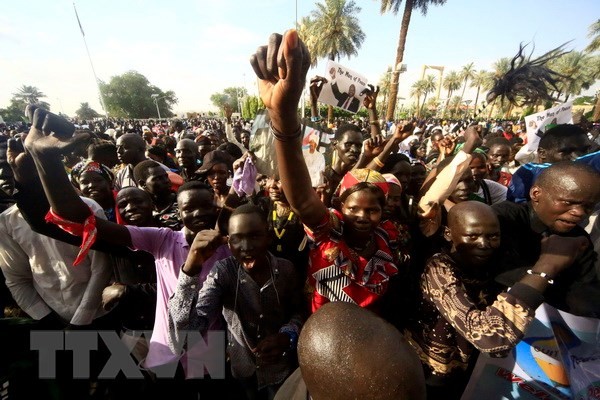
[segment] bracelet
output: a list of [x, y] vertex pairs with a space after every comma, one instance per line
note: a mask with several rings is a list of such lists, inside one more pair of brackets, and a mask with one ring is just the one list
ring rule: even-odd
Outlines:
[[378, 167], [381, 168], [384, 166], [384, 163], [380, 160], [378, 156], [373, 159], [373, 160]]
[[549, 275], [544, 272], [536, 272], [531, 269], [529, 269], [528, 271], [527, 269], [527, 274], [532, 275], [537, 275], [545, 279], [548, 283], [548, 284], [552, 285], [554, 284], [554, 280], [553, 279], [549, 277]]
[[311, 116], [311, 121], [313, 122], [317, 122], [321, 120], [321, 117], [319, 116]]
[[302, 129], [301, 125], [297, 127], [299, 128], [291, 135], [286, 135], [276, 130], [273, 126], [272, 122], [270, 122], [269, 125], [269, 131], [275, 138], [276, 139], [282, 142], [291, 142], [296, 140], [302, 136]]

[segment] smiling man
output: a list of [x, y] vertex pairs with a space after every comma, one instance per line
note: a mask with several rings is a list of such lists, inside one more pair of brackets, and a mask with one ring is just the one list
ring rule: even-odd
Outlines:
[[420, 279], [421, 297], [415, 318], [410, 322], [406, 332], [406, 337], [417, 352], [424, 367], [428, 399], [459, 399], [470, 375], [471, 362], [478, 351], [494, 357], [503, 357], [520, 341], [535, 315], [535, 310], [542, 302], [552, 284], [547, 278], [570, 268], [579, 250], [587, 244], [584, 238], [564, 238], [554, 235], [540, 242], [540, 254], [530, 271], [512, 284], [510, 289], [505, 291], [494, 282], [494, 269], [501, 242], [500, 225], [494, 212], [490, 206], [474, 201], [466, 201], [457, 204], [449, 210], [444, 237], [448, 245], [443, 251], [429, 258]]
[[[555, 234], [565, 237], [583, 237], [590, 241], [589, 236], [578, 224], [589, 216], [600, 199], [600, 174], [589, 166], [570, 161], [564, 161], [552, 165], [543, 170], [530, 190], [531, 201], [524, 204], [517, 204], [507, 201], [493, 206], [499, 218], [503, 235], [502, 254], [504, 272], [497, 277], [498, 281], [507, 286], [518, 280], [539, 257], [542, 238], [550, 234]], [[591, 245], [577, 257], [573, 266], [559, 275], [549, 277], [556, 282], [546, 293], [546, 302], [560, 309], [581, 316], [600, 317], [600, 281], [594, 265], [597, 256]]]

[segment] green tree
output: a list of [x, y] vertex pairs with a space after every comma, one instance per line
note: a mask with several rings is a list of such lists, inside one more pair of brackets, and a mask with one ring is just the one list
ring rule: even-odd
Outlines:
[[317, 32], [315, 32], [315, 24], [313, 20], [310, 16], [303, 16], [298, 23], [298, 34], [309, 50], [311, 63], [311, 67], [316, 67], [318, 60], [317, 53], [318, 51], [316, 47], [317, 46], [318, 38]]
[[0, 116], [2, 116], [5, 122], [10, 123], [20, 122], [25, 121], [24, 113], [26, 105], [26, 103], [22, 101], [17, 100], [13, 98], [10, 102], [9, 106], [0, 110]]
[[[461, 78], [461, 79], [464, 83], [462, 92], [460, 97], [461, 101], [460, 101], [459, 105], [463, 103], [462, 102], [467, 85], [468, 80], [473, 78], [476, 72], [474, 68], [474, 63], [472, 62], [463, 67], [459, 74]], [[455, 112], [458, 112], [458, 108], [456, 108]]]
[[[493, 63], [492, 80], [496, 80], [499, 79], [510, 70], [511, 58], [504, 57], [500, 59]], [[489, 110], [488, 119], [490, 119], [493, 113], [494, 108], [497, 102], [498, 98], [496, 98], [492, 103]]]
[[575, 51], [572, 51], [559, 57], [551, 62], [551, 68], [562, 76], [558, 85], [560, 90], [556, 96], [557, 100], [563, 94], [565, 103], [571, 95], [579, 95], [582, 90], [587, 90], [594, 84], [600, 73], [595, 57], [587, 53]]
[[258, 96], [246, 96], [242, 103], [242, 118], [247, 119], [254, 119], [257, 113], [260, 109], [264, 109], [264, 104], [262, 103], [262, 99]]
[[482, 89], [486, 90], [491, 89], [492, 85], [492, 73], [482, 70], [475, 73], [472, 79], [471, 86], [477, 88], [477, 92], [474, 107], [476, 113], [477, 108], [480, 91]]
[[89, 120], [100, 116], [100, 114], [90, 107], [88, 102], [82, 102], [79, 109], [75, 111], [75, 115], [76, 114], [78, 118], [85, 120]]
[[[600, 50], [600, 19], [599, 19], [589, 27], [588, 37], [592, 39], [590, 43], [585, 50], [588, 52], [594, 52]], [[595, 105], [593, 114], [592, 119], [594, 121], [600, 121], [600, 95], [597, 95], [597, 100]], [[600, 70], [600, 66], [598, 62], [595, 62], [597, 70]]]
[[442, 114], [442, 118], [444, 117], [448, 108], [453, 93], [460, 88], [462, 81], [459, 74], [455, 71], [450, 71], [445, 77], [442, 85], [444, 89], [448, 90], [446, 101]]
[[151, 84], [145, 76], [136, 71], [129, 71], [121, 75], [113, 76], [108, 83], [100, 82], [100, 88], [104, 101], [108, 113], [113, 117], [147, 118], [156, 117], [160, 114], [161, 118], [173, 116], [172, 107], [178, 101], [174, 91], [164, 91], [157, 87]]
[[241, 104], [241, 99], [247, 96], [247, 90], [242, 87], [228, 87], [221, 92], [212, 94], [210, 98], [211, 102], [217, 107], [225, 114], [225, 109], [228, 108], [234, 112], [241, 112], [242, 109]]
[[424, 79], [419, 80], [412, 85], [412, 89], [410, 95], [419, 99], [423, 95], [423, 100], [421, 105], [417, 104], [417, 117], [420, 117], [423, 112], [427, 97], [428, 94], [436, 90], [436, 77], [433, 75], [429, 75]]
[[592, 39], [588, 45], [585, 50], [588, 52], [594, 52], [600, 49], [600, 19], [599, 19], [589, 27], [588, 37]]
[[[397, 99], [399, 78], [402, 64], [407, 34], [413, 10], [417, 9], [421, 11], [422, 15], [426, 15], [429, 5], [441, 5], [445, 4], [446, 0], [406, 0], [405, 2], [395, 60], [392, 75], [389, 98], [386, 116], [386, 120], [393, 119]], [[396, 16], [403, 0], [381, 0], [380, 13], [392, 12]]]
[[[309, 40], [312, 48], [308, 49], [314, 53], [315, 59], [327, 58], [333, 61], [338, 61], [342, 57], [350, 57], [358, 54], [358, 50], [362, 44], [366, 36], [360, 27], [359, 21], [357, 15], [361, 10], [354, 1], [340, 0], [324, 0], [324, 2], [316, 3], [316, 9], [312, 11], [310, 17], [304, 22], [308, 21], [307, 31], [312, 36]], [[328, 119], [330, 122], [333, 118], [333, 106], [328, 107]]]
[[[382, 98], [381, 102], [383, 106], [387, 105], [392, 73], [391, 65], [381, 77], [378, 84], [380, 90], [378, 95]], [[379, 110], [383, 109], [378, 105], [377, 108]]]

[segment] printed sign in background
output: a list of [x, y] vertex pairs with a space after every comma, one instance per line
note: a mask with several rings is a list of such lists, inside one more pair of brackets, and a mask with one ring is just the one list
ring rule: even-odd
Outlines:
[[600, 343], [598, 339], [600, 332], [600, 319], [578, 317], [558, 310], [544, 303], [536, 311], [536, 317], [528, 329], [524, 337], [507, 358], [491, 358], [484, 355], [480, 355], [468, 385], [461, 400], [487, 399], [517, 399], [521, 400], [546, 399], [556, 400], [569, 399], [600, 399]]
[[530, 151], [536, 151], [538, 147], [539, 141], [549, 126], [560, 124], [572, 123], [572, 106], [573, 102], [567, 102], [535, 114], [530, 115], [525, 117], [526, 128], [527, 132], [527, 146]]
[[328, 81], [323, 87], [319, 97], [318, 101], [328, 105], [339, 107], [351, 112], [356, 113], [362, 105], [364, 95], [360, 93], [365, 89], [368, 82], [366, 78], [360, 74], [347, 68], [336, 62], [329, 60], [327, 64], [324, 76]]

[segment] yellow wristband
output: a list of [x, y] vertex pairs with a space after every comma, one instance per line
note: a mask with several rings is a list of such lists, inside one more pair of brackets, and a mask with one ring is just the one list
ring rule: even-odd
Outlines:
[[381, 168], [385, 165], [384, 164], [378, 157], [376, 157], [373, 159], [376, 165]]

